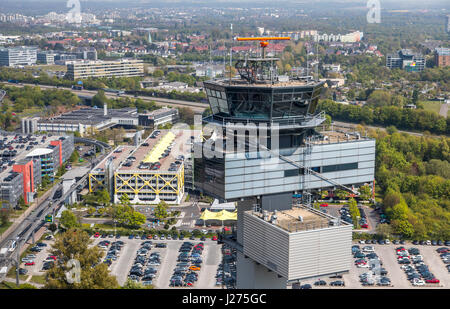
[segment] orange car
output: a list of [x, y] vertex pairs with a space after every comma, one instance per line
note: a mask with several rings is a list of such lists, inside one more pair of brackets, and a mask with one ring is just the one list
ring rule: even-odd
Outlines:
[[189, 269], [193, 271], [200, 271], [200, 267], [196, 266], [190, 266]]

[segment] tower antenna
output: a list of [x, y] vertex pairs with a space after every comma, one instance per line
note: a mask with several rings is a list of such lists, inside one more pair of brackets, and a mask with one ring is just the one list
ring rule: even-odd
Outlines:
[[232, 55], [233, 39], [233, 24], [230, 24], [231, 35], [231, 39], [230, 54], [230, 62], [229, 67], [230, 73], [229, 71], [230, 75], [230, 79], [229, 81], [231, 86], [232, 72]]

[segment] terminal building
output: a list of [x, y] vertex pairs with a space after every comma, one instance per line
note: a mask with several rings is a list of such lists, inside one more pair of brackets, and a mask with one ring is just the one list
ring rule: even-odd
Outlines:
[[191, 155], [191, 136], [190, 131], [179, 130], [180, 132], [165, 130], [156, 130], [142, 142], [135, 146], [119, 146], [95, 167], [89, 174], [89, 191], [94, 192], [105, 188], [110, 192], [113, 202], [119, 203], [123, 195], [127, 195], [132, 204], [157, 204], [163, 201], [169, 204], [180, 204], [184, 194], [184, 179], [186, 173], [191, 174], [192, 170], [185, 170], [185, 159]]
[[[238, 60], [236, 66], [240, 78], [207, 81], [203, 83], [213, 115], [203, 118], [203, 124], [210, 129], [203, 131], [203, 141], [196, 140], [194, 166], [195, 188], [224, 202], [237, 202], [237, 224], [232, 236], [223, 236], [222, 240], [237, 249], [237, 288], [287, 288], [304, 279], [349, 272], [351, 265], [352, 226], [338, 219], [315, 210], [311, 207], [314, 197], [321, 190], [332, 190], [339, 188], [358, 194], [353, 188], [374, 181], [375, 155], [375, 140], [363, 137], [356, 133], [352, 134], [332, 131], [319, 133], [318, 127], [325, 121], [325, 114], [318, 110], [318, 98], [324, 83], [315, 81], [311, 77], [279, 78], [276, 74], [276, 58], [265, 58], [262, 52], [263, 57]], [[211, 148], [215, 156], [197, 155]], [[302, 196], [302, 204], [296, 204], [294, 196]]]

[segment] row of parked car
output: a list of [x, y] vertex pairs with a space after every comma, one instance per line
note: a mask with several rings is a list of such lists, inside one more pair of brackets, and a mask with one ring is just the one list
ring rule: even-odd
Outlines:
[[204, 249], [204, 244], [205, 243], [201, 242], [195, 245], [191, 242], [184, 242], [180, 247], [179, 251], [179, 255], [177, 260], [177, 264], [173, 274], [170, 280], [169, 286], [189, 286], [187, 287], [193, 286], [198, 279], [198, 273], [201, 269], [202, 263], [202, 253]]
[[396, 253], [399, 264], [402, 264], [401, 268], [404, 270], [408, 280], [415, 286], [422, 286], [428, 283], [438, 283], [440, 282], [429, 269], [427, 265], [424, 263], [423, 258], [420, 254], [419, 249], [415, 248], [411, 248], [407, 249], [402, 246], [396, 248]]
[[[103, 249], [108, 249], [108, 250], [105, 257], [103, 262], [109, 266], [114, 262], [112, 261], [116, 261], [122, 249], [125, 245], [123, 241], [116, 241], [111, 243], [107, 240], [106, 240], [99, 242], [98, 246]], [[111, 247], [108, 248], [109, 244]]]
[[382, 261], [375, 252], [374, 246], [364, 246], [361, 249], [359, 245], [353, 245], [352, 250], [355, 260], [355, 265], [359, 268], [368, 268], [369, 270], [359, 276], [360, 281], [363, 286], [371, 286], [375, 285], [382, 286], [391, 286], [391, 279], [387, 276], [388, 272], [385, 268], [382, 267], [383, 263]]
[[216, 280], [216, 285], [223, 285], [230, 289], [235, 288], [236, 276], [236, 249], [232, 249], [227, 244], [223, 244], [221, 249], [223, 257], [222, 261], [219, 265], [215, 276]]
[[144, 285], [151, 285], [156, 277], [158, 272], [158, 268], [161, 264], [161, 259], [160, 252], [150, 252], [153, 247], [152, 241], [145, 241], [137, 251], [135, 260], [133, 265], [130, 270], [128, 278], [136, 282], [140, 282]]
[[440, 257], [444, 264], [446, 264], [446, 269], [447, 267], [448, 272], [450, 272], [450, 252], [449, 248], [445, 247], [441, 247], [441, 248], [436, 249], [437, 253], [439, 253]]

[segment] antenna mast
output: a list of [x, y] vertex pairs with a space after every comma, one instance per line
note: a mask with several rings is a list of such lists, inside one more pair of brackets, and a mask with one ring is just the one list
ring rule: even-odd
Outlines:
[[231, 39], [230, 54], [230, 62], [229, 67], [230, 73], [229, 71], [230, 75], [230, 79], [229, 81], [231, 86], [232, 72], [232, 55], [233, 39], [233, 24], [230, 24], [231, 35]]

